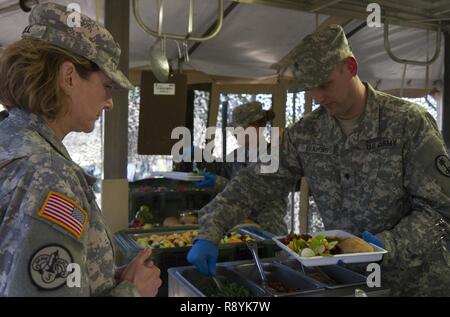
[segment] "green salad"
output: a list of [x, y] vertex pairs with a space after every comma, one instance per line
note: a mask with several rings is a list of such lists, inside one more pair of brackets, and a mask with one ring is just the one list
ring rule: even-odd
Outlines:
[[298, 235], [290, 233], [286, 238], [280, 240], [292, 250], [298, 254], [303, 257], [324, 256], [332, 256], [335, 252], [335, 248], [339, 241], [329, 238], [324, 235], [318, 235], [314, 237], [307, 235]]

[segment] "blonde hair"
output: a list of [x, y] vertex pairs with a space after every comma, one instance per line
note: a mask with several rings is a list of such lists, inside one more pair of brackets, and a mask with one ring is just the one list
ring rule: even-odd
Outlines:
[[4, 105], [8, 110], [15, 107], [25, 108], [31, 112], [45, 117], [48, 119], [53, 120], [67, 112], [68, 102], [68, 97], [61, 88], [59, 82], [58, 78], [60, 66], [67, 61], [72, 62], [81, 78], [88, 79], [92, 73], [100, 70], [96, 64], [80, 56], [62, 48], [55, 46], [44, 41], [31, 39], [22, 39], [8, 46], [0, 57], [0, 103]]

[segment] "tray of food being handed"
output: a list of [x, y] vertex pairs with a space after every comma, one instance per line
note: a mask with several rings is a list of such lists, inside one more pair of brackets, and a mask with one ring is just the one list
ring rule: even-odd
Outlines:
[[317, 266], [334, 265], [341, 261], [344, 263], [355, 263], [376, 262], [382, 260], [383, 255], [387, 253], [385, 249], [365, 241], [347, 232], [340, 230], [332, 230], [308, 234], [303, 234], [299, 235], [291, 233], [286, 236], [278, 236], [272, 238], [278, 246], [290, 254], [294, 258], [301, 262], [305, 267]]

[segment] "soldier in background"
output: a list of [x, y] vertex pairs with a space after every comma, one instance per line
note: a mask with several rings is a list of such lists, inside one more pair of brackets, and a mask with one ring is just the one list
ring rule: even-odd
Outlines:
[[358, 65], [342, 28], [336, 24], [305, 37], [297, 50], [292, 64], [296, 89], [309, 90], [320, 107], [286, 130], [281, 148], [279, 171], [271, 174], [260, 174], [260, 166], [243, 170], [215, 199], [202, 209], [203, 216], [200, 220], [201, 230], [198, 238], [188, 254], [188, 260], [205, 274], [214, 274], [217, 255], [217, 244], [225, 231], [246, 217], [251, 207], [264, 205], [280, 196], [284, 196], [300, 177], [306, 176], [326, 230], [341, 229], [362, 237], [367, 241], [385, 248], [388, 252], [383, 258], [381, 275], [383, 282], [388, 283], [394, 296], [450, 296], [450, 256], [447, 247], [450, 213], [450, 161], [441, 135], [433, 118], [420, 106], [373, 89], [369, 83], [361, 82], [358, 76]]
[[67, 25], [69, 11], [63, 6], [50, 3], [35, 6], [30, 14], [29, 25], [23, 33], [22, 39], [6, 48], [0, 59], [0, 102], [9, 110], [9, 117], [0, 124], [0, 296], [155, 296], [161, 284], [159, 269], [150, 262], [146, 262], [151, 253], [150, 249], [143, 250], [123, 271], [115, 270], [112, 238], [97, 205], [92, 187], [96, 180], [87, 175], [70, 157], [61, 140], [70, 132], [92, 132], [103, 110], [112, 110], [112, 88], [132, 89], [132, 85], [121, 71], [117, 69], [120, 56], [120, 48], [106, 28], [81, 14], [81, 27], [72, 28]]
[[[208, 172], [202, 174], [206, 178], [202, 181], [194, 183], [199, 187], [214, 187], [216, 192], [220, 192], [224, 189], [231, 179], [237, 176], [240, 171], [256, 164], [256, 162], [251, 162], [249, 152], [249, 139], [247, 136], [244, 144], [238, 144], [239, 147], [244, 147], [245, 160], [242, 162], [237, 161], [237, 148], [233, 153], [235, 162], [224, 162], [206, 163], [204, 167]], [[256, 223], [263, 229], [275, 234], [276, 235], [283, 235], [287, 233], [287, 227], [284, 218], [286, 214], [287, 202], [286, 196], [282, 196], [260, 209], [260, 206], [254, 206], [251, 210], [245, 222], [248, 224]], [[271, 122], [275, 117], [273, 110], [263, 110], [261, 102], [247, 102], [233, 109], [231, 126], [235, 128], [241, 127], [244, 129], [251, 128], [255, 128], [256, 132], [256, 140], [259, 140], [259, 136], [260, 128], [265, 128], [268, 122]], [[268, 144], [268, 151], [271, 149]], [[202, 167], [201, 164], [196, 166]]]

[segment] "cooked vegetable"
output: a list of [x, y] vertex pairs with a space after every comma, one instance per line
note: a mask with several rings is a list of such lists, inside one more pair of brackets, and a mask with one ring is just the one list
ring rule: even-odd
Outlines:
[[[154, 234], [148, 237], [137, 238], [136, 241], [138, 245], [142, 248], [149, 246], [154, 249], [163, 248], [185, 247], [192, 246], [194, 240], [198, 235], [198, 230], [193, 230], [191, 231], [185, 231], [180, 233], [166, 234]], [[253, 240], [253, 238], [247, 235], [242, 235], [238, 233], [231, 233], [224, 237], [221, 241], [222, 244], [233, 243], [240, 243], [244, 242], [248, 240]]]
[[315, 252], [312, 249], [308, 248], [304, 248], [301, 252], [301, 256], [304, 257], [311, 257], [315, 256]]
[[221, 284], [221, 288], [219, 289], [215, 286], [209, 286], [209, 285], [203, 288], [203, 292], [206, 296], [211, 297], [249, 297], [252, 295], [250, 291], [245, 287], [237, 284], [233, 282], [225, 281], [224, 280]]
[[272, 281], [268, 283], [268, 287], [269, 287], [279, 293], [290, 293], [298, 291], [300, 289], [287, 286], [284, 284], [278, 281]]

